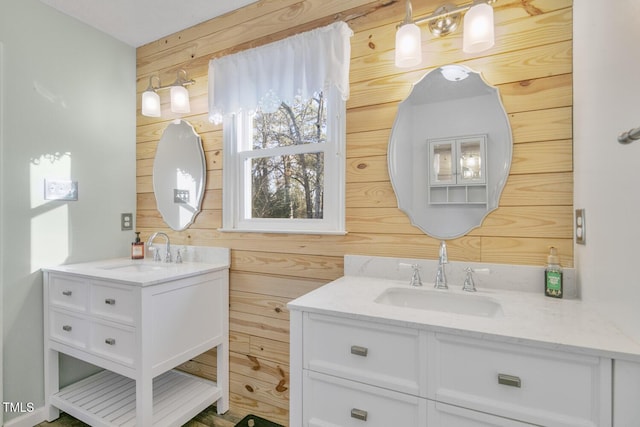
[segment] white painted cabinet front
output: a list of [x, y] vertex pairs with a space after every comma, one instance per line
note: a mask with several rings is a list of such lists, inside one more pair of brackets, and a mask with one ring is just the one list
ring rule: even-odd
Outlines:
[[[59, 272], [44, 272], [45, 374], [45, 401], [49, 421], [57, 417], [60, 409], [94, 426], [173, 426], [183, 424], [205, 408], [217, 401], [219, 413], [228, 410], [228, 268], [146, 286], [142, 286]], [[106, 369], [93, 376], [59, 390], [58, 367], [59, 353], [64, 353]], [[217, 347], [218, 367], [216, 383], [172, 369], [213, 347]]]
[[304, 427], [357, 426], [475, 427], [536, 425], [566, 427], [611, 427], [611, 359], [599, 357], [478, 338], [392, 325], [385, 323], [300, 311], [291, 311], [291, 425]]

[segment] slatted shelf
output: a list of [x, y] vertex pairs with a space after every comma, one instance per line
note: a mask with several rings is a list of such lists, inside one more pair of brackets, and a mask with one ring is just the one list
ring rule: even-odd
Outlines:
[[[134, 380], [106, 370], [63, 388], [51, 397], [51, 404], [94, 427], [131, 427], [136, 425], [136, 384]], [[214, 382], [175, 370], [171, 370], [153, 379], [153, 426], [169, 426], [182, 425], [221, 397], [223, 392]]]

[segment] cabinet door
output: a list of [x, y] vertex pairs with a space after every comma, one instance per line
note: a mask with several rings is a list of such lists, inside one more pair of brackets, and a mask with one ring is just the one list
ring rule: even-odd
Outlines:
[[438, 185], [455, 184], [457, 172], [456, 151], [455, 139], [444, 140], [429, 140], [430, 167], [431, 171], [429, 185]]
[[305, 371], [303, 378], [303, 427], [310, 427], [385, 427], [398, 426], [417, 427], [426, 425], [426, 399], [421, 398], [389, 390], [310, 371]]
[[517, 421], [459, 407], [438, 402], [429, 401], [427, 407], [428, 418], [427, 427], [524, 427], [534, 425]]

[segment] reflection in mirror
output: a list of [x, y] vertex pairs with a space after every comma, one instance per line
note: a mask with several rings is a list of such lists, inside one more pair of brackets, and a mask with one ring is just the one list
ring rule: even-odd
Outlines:
[[200, 138], [190, 124], [183, 120], [177, 120], [167, 126], [158, 144], [153, 167], [153, 187], [158, 209], [167, 225], [174, 230], [183, 230], [191, 224], [200, 210], [206, 178], [206, 170], [204, 153]]
[[512, 137], [509, 122], [497, 89], [487, 84], [479, 73], [458, 65], [447, 65], [429, 72], [416, 84], [407, 98], [400, 103], [389, 141], [388, 156], [389, 175], [398, 201], [398, 207], [406, 213], [413, 224], [431, 236], [440, 239], [449, 239], [462, 236], [481, 224], [486, 215], [496, 208], [510, 170], [512, 151]]

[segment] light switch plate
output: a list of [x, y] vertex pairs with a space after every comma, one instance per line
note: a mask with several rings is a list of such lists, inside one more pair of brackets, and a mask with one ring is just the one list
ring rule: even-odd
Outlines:
[[188, 205], [190, 198], [190, 194], [189, 190], [178, 189], [174, 189], [174, 203], [177, 203], [182, 204], [187, 203]]
[[78, 181], [52, 179], [44, 179], [44, 200], [55, 200], [78, 201]]

